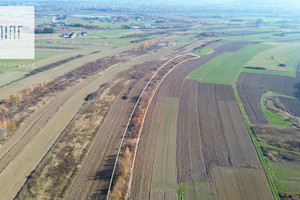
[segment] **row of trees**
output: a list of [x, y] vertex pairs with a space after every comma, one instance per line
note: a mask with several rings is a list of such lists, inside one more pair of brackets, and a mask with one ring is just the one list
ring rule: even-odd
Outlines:
[[20, 92], [16, 92], [11, 95], [10, 96], [9, 98], [5, 100], [5, 103], [8, 105], [14, 105], [14, 106], [27, 99], [25, 98], [29, 96], [36, 90], [39, 89], [44, 89], [50, 81], [48, 80], [45, 81], [38, 84], [34, 84], [32, 85], [26, 90]]
[[132, 154], [128, 146], [127, 148], [126, 146], [125, 150], [122, 155], [119, 164], [118, 172], [118, 177], [115, 183], [111, 192], [111, 198], [114, 200], [124, 199], [124, 198], [126, 195], [126, 193], [128, 185], [127, 181], [129, 180], [130, 172], [132, 165]]
[[55, 31], [55, 29], [51, 27], [36, 27], [35, 29], [35, 33], [40, 34], [54, 33]]
[[35, 91], [38, 89], [42, 90], [46, 87], [49, 82], [49, 80], [47, 80], [43, 82], [38, 84], [31, 85], [28, 89], [21, 92], [15, 92], [8, 98], [2, 103], [0, 105], [0, 139], [5, 140], [8, 134], [11, 134], [16, 131], [17, 127], [16, 123], [13, 119], [14, 114], [12, 110], [22, 102], [27, 100], [30, 95]]

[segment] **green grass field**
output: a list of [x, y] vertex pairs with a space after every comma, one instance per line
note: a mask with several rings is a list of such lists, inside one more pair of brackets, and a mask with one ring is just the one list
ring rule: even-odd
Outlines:
[[227, 52], [217, 57], [211, 61], [200, 67], [190, 74], [188, 75], [188, 79], [198, 80], [201, 82], [214, 83], [221, 84], [234, 85], [242, 69], [246, 64], [251, 59], [258, 53], [267, 49], [272, 46], [260, 44], [255, 45], [251, 45], [244, 48], [237, 53]]
[[200, 182], [198, 183], [184, 183], [180, 185], [180, 190], [178, 191], [179, 197], [178, 199], [183, 200], [192, 200], [196, 199], [211, 200], [216, 200], [217, 198], [216, 199], [215, 189], [213, 183], [207, 182]]
[[204, 55], [212, 51], [214, 49], [207, 47], [204, 48], [199, 50], [198, 50], [192, 53], [196, 54], [194, 55], [200, 55], [198, 56]]
[[[282, 71], [295, 71], [296, 68], [300, 59], [300, 43], [295, 42], [293, 43], [286, 42], [284, 43], [265, 43], [272, 46], [272, 48], [266, 50], [259, 53], [255, 56], [246, 64], [247, 66], [262, 67], [266, 68], [266, 69]], [[284, 64], [287, 66], [285, 67], [280, 67], [279, 64]]]
[[279, 191], [286, 193], [299, 194], [300, 194], [300, 183], [299, 185], [300, 179], [300, 167], [299, 163], [297, 164], [292, 163], [293, 166], [289, 166], [289, 163], [283, 165], [282, 163], [270, 163], [270, 166], [273, 173], [275, 177], [275, 181], [278, 187]]
[[272, 70], [266, 69], [268, 70], [261, 70], [253, 69], [245, 68], [245, 66], [242, 70], [242, 72], [252, 73], [267, 74], [280, 76], [284, 76], [295, 77], [295, 72], [293, 71], [286, 71]]
[[31, 59], [15, 60], [10, 59], [4, 60], [0, 60], [0, 70], [4, 71], [10, 71], [18, 67], [18, 65], [24, 65], [24, 63], [33, 63], [46, 59], [65, 53], [64, 51], [46, 50], [36, 50], [35, 53], [35, 59]]
[[41, 17], [35, 17], [35, 25], [39, 25], [49, 22], [51, 22], [52, 18], [52, 16], [45, 16]]

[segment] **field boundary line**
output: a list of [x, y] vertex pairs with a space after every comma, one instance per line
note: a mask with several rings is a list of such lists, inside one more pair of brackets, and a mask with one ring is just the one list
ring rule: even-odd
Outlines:
[[[186, 54], [179, 55], [167, 61], [159, 68], [156, 71], [149, 80], [146, 85], [143, 89], [134, 107], [127, 124], [126, 127], [126, 128], [122, 137], [121, 143], [118, 151], [114, 166], [110, 182], [106, 199], [109, 200], [110, 191], [111, 189], [114, 176], [117, 164], [119, 157], [127, 131], [130, 124], [132, 118], [139, 103], [142, 96], [142, 95], [153, 79], [163, 67], [164, 67], [172, 61], [177, 58], [182, 57], [186, 55], [190, 55], [194, 57], [193, 59], [199, 58], [199, 56], [194, 55], [190, 53], [186, 53]], [[181, 62], [174, 67], [167, 73], [156, 87], [156, 88], [152, 94], [151, 99], [150, 97], [149, 103], [145, 112], [145, 113], [141, 126], [139, 133], [139, 136], [142, 129], [145, 117], [147, 113], [148, 107], [153, 98], [153, 97], [156, 92], [156, 91], [160, 84], [169, 73], [179, 65], [191, 59], [187, 59], [187, 60]], [[133, 165], [131, 169], [131, 173], [133, 171], [134, 163], [137, 150], [137, 147], [136, 149], [133, 160]], [[130, 177], [129, 186], [127, 192], [129, 191], [131, 183], [132, 175]], [[137, 146], [138, 146], [139, 138], [138, 138], [137, 142]]]

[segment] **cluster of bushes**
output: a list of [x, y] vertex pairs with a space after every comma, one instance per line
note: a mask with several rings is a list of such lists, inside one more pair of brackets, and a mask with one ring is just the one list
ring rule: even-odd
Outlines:
[[149, 49], [149, 48], [154, 46], [155, 44], [156, 46], [156, 42], [154, 40], [150, 40], [150, 41], [144, 43], [143, 45], [134, 47], [133, 52], [141, 52], [139, 51], [143, 52], [143, 50], [145, 50]]
[[11, 121], [11, 120], [6, 118], [2, 118], [0, 121], [0, 141], [5, 140], [6, 140], [7, 134], [15, 131], [16, 130], [16, 126], [15, 122]]

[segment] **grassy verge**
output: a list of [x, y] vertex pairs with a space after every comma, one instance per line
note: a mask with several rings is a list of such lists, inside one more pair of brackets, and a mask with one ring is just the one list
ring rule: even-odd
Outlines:
[[251, 137], [254, 145], [256, 149], [260, 160], [264, 170], [275, 200], [280, 200], [279, 193], [275, 183], [274, 178], [271, 171], [270, 172], [268, 164], [264, 156], [261, 147], [261, 143], [258, 142], [258, 140], [251, 127], [252, 126], [245, 111], [239, 96], [237, 91], [235, 87], [233, 87], [234, 93], [236, 97], [241, 112], [246, 124]]

